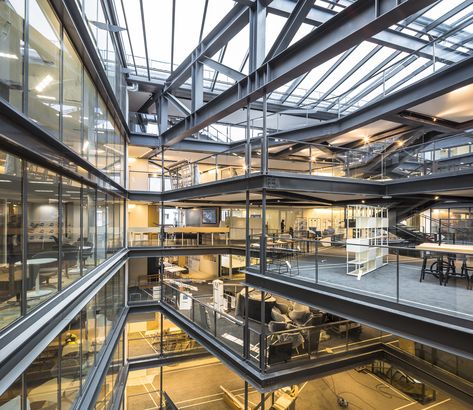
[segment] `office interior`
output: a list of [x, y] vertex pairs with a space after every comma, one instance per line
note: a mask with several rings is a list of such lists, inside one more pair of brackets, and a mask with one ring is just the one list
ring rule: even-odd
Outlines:
[[0, 0], [0, 410], [151, 409], [425, 409], [473, 409], [472, 323], [473, 313], [473, 192], [472, 179], [473, 5], [470, 0], [357, 1], [353, 0]]

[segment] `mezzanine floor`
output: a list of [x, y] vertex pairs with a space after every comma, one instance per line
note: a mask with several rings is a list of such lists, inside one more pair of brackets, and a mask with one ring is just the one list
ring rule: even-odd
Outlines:
[[[421, 283], [420, 278], [423, 260], [419, 257], [399, 255], [399, 281], [397, 275], [398, 269], [396, 255], [388, 254], [385, 265], [360, 277], [347, 275], [347, 256], [344, 248], [330, 247], [318, 251], [317, 264], [315, 254], [304, 254], [295, 259], [291, 260], [291, 270], [285, 266], [268, 265], [268, 271], [287, 277], [292, 277], [312, 283], [317, 283], [379, 298], [395, 301], [404, 304], [415, 305], [422, 308], [468, 319], [473, 319], [473, 291], [467, 289], [467, 280], [458, 278], [451, 278], [446, 286], [441, 286], [438, 278], [430, 274], [426, 274], [425, 278]], [[461, 261], [456, 261], [456, 272], [461, 271]], [[428, 259], [427, 268], [436, 260]], [[354, 269], [350, 265], [349, 270]]]
[[[296, 401], [296, 410], [332, 410], [340, 409], [336, 398], [340, 396], [349, 402], [349, 408], [377, 410], [425, 410], [429, 409], [444, 410], [464, 410], [472, 408], [437, 389], [436, 400], [426, 404], [419, 403], [371, 373], [351, 370], [326, 377], [308, 381], [299, 385], [299, 394]], [[211, 358], [168, 366], [163, 369], [163, 389], [179, 409], [204, 410], [225, 410], [231, 408], [225, 401], [221, 386], [236, 396], [242, 403], [244, 399], [244, 382], [216, 359]], [[159, 408], [159, 369], [149, 369], [135, 374], [131, 373], [128, 380], [126, 401], [128, 410], [150, 410]], [[261, 394], [249, 385], [249, 403], [252, 409], [260, 403]], [[271, 397], [268, 397], [265, 406], [266, 410], [271, 407]]]

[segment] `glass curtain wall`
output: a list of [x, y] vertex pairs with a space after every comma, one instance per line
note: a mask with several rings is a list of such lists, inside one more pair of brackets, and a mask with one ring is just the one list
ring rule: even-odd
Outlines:
[[92, 38], [95, 44], [95, 47], [100, 58], [112, 89], [123, 113], [126, 111], [126, 83], [120, 70], [121, 64], [115, 40], [110, 31], [107, 30], [107, 25], [111, 23], [104, 12], [103, 3], [99, 0], [76, 0], [83, 14], [83, 18], [87, 25]]
[[[101, 348], [111, 333], [99, 334], [97, 331], [100, 313], [96, 311], [97, 294], [73, 319], [33, 362], [23, 374], [23, 384], [20, 379], [11, 385], [0, 397], [0, 408], [17, 409], [57, 409], [62, 410], [71, 409], [79, 396], [87, 380], [87, 377], [96, 361], [96, 357], [101, 354]], [[124, 269], [121, 268], [98, 293], [107, 293], [107, 289], [111, 289], [110, 299], [117, 300], [117, 303], [108, 305], [104, 311], [111, 317], [118, 318], [124, 305], [123, 284]], [[106, 381], [109, 389], [117, 379], [123, 365], [123, 335], [117, 345]], [[110, 283], [121, 284], [121, 287], [113, 285], [109, 288]], [[103, 339], [97, 344], [99, 338]], [[112, 325], [117, 325], [115, 320]]]
[[[101, 98], [97, 96], [97, 91], [61, 23], [47, 0], [13, 0], [6, 2], [0, 2], [0, 27], [7, 27], [0, 37], [0, 97], [18, 109], [22, 111], [36, 123], [108, 175], [119, 184], [124, 184], [125, 142]], [[113, 77], [114, 84], [125, 80], [118, 70], [120, 66], [115, 60], [107, 73], [114, 72]], [[107, 48], [109, 34], [105, 34], [105, 51]], [[25, 2], [29, 7], [25, 12]], [[100, 33], [109, 33], [100, 29]], [[107, 59], [108, 51], [103, 55]]]
[[18, 110], [22, 110], [23, 86], [23, 65], [24, 27], [25, 7], [24, 0], [0, 1], [0, 27], [8, 27], [8, 31], [4, 31], [4, 35], [0, 36], [0, 97], [7, 101]]
[[[123, 247], [123, 222], [124, 202], [123, 198], [62, 176], [47, 169], [22, 160], [0, 150], [0, 331], [5, 327], [81, 277]], [[109, 213], [111, 222], [107, 223]], [[109, 237], [109, 246], [106, 245]]]

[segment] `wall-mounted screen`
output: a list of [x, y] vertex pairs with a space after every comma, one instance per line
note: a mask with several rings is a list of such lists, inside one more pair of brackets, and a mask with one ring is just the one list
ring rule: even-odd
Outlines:
[[217, 224], [217, 209], [215, 208], [209, 208], [207, 209], [203, 209], [202, 212], [202, 224]]

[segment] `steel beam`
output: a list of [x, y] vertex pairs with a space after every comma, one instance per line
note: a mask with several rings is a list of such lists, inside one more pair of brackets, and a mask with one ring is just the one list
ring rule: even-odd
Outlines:
[[191, 76], [192, 80], [191, 93], [191, 110], [194, 112], [199, 109], [203, 105], [204, 101], [203, 84], [203, 64], [199, 61], [195, 61], [191, 68]]
[[235, 80], [236, 81], [242, 80], [245, 76], [244, 74], [238, 71], [219, 62], [207, 57], [205, 57], [202, 61], [204, 65], [205, 65], [226, 76]]
[[[149, 80], [150, 78], [150, 69], [149, 62], [148, 49], [147, 42], [146, 27], [144, 15], [144, 9], [143, 0], [139, 0], [140, 6], [140, 13], [141, 17], [142, 31], [144, 43], [144, 47], [145, 53], [146, 62], [147, 74]], [[125, 9], [123, 13], [126, 13]]]
[[295, 78], [378, 33], [391, 25], [431, 4], [435, 0], [408, 0], [398, 5], [396, 0], [382, 0], [375, 2], [367, 0], [359, 0], [346, 8], [333, 17], [321, 27], [316, 29], [243, 79], [163, 134], [164, 145], [171, 145], [189, 136], [208, 125], [260, 98], [266, 93], [271, 92]]
[[386, 182], [386, 195], [406, 195], [430, 193], [433, 195], [442, 192], [448, 193], [448, 191], [471, 190], [472, 186], [473, 170], [464, 170], [460, 172], [456, 171], [441, 173], [418, 177], [410, 179], [405, 178], [400, 180], [395, 180]]
[[264, 62], [266, 62], [284, 50], [289, 46], [295, 35], [301, 26], [309, 11], [314, 4], [314, 0], [298, 0], [280, 32], [266, 56]]
[[191, 75], [191, 69], [196, 61], [200, 61], [206, 56], [213, 56], [217, 52], [247, 25], [249, 20], [249, 9], [246, 5], [236, 4], [230, 11], [200, 43], [193, 51], [173, 72], [166, 81], [165, 91], [168, 92], [182, 85]]
[[164, 93], [164, 98], [165, 98], [175, 106], [181, 113], [185, 115], [189, 115], [191, 112], [191, 110], [177, 98], [173, 95], [169, 93], [165, 94]]
[[159, 102], [157, 106], [158, 119], [159, 123], [159, 133], [161, 134], [167, 130], [168, 126], [168, 99], [166, 98], [162, 95], [161, 94], [158, 100]]
[[[229, 144], [207, 140], [191, 139], [186, 139], [173, 146], [173, 150], [189, 152], [210, 153], [220, 153], [229, 150], [232, 146]], [[159, 147], [159, 137], [150, 134], [130, 133], [130, 145], [153, 148]], [[158, 150], [157, 154], [159, 154]]]
[[267, 10], [263, 0], [255, 0], [254, 7], [250, 8], [249, 25], [249, 71], [252, 72], [256, 70], [263, 62], [265, 55], [265, 44], [266, 22], [266, 16]]
[[341, 119], [303, 128], [271, 134], [271, 137], [291, 140], [295, 142], [306, 141], [313, 141], [327, 138], [332, 139], [340, 135], [356, 129], [380, 119], [387, 117], [391, 118], [395, 114], [469, 84], [473, 81], [473, 56], [438, 72], [394, 93], [363, 107]]
[[[367, 41], [381, 46], [385, 46], [400, 51], [411, 53], [418, 51], [419, 56], [427, 58], [432, 58], [432, 47], [427, 40], [415, 37], [406, 33], [391, 29], [387, 29], [366, 40]], [[304, 23], [317, 27], [325, 23], [338, 13], [334, 10], [319, 6], [313, 6], [305, 18]], [[274, 0], [268, 7], [268, 12], [284, 17], [289, 17], [294, 7], [294, 1], [290, 0]], [[450, 65], [453, 62], [449, 60], [442, 60]], [[449, 49], [445, 47], [445, 52]]]

